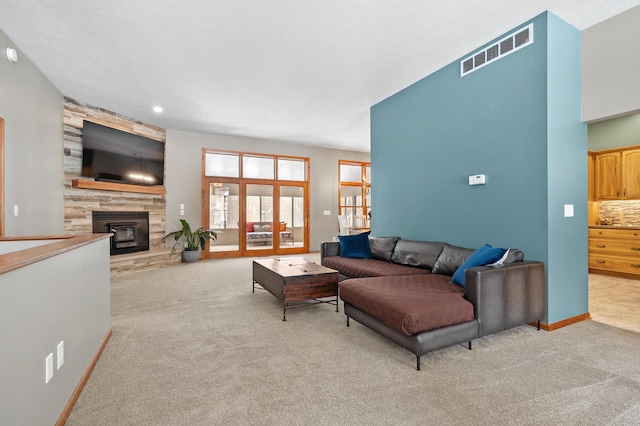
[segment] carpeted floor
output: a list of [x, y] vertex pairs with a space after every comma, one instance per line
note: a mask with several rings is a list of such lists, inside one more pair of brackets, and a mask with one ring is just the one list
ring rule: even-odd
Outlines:
[[67, 425], [404, 425], [423, 424], [625, 425], [640, 424], [640, 335], [590, 320], [548, 333], [526, 325], [474, 341], [472, 352], [461, 344], [423, 356], [422, 371], [415, 371], [415, 356], [357, 323], [347, 329], [344, 314], [325, 304], [287, 311], [287, 322], [281, 321], [281, 305], [266, 291], [251, 292], [251, 258], [204, 261], [127, 275], [112, 280], [112, 317], [113, 335], [70, 416]]

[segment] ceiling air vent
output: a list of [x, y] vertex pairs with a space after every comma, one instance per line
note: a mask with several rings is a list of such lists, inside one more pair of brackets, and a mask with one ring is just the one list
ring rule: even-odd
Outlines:
[[533, 43], [533, 23], [505, 37], [494, 44], [481, 51], [463, 59], [460, 63], [460, 67], [461, 77], [468, 74], [526, 46]]

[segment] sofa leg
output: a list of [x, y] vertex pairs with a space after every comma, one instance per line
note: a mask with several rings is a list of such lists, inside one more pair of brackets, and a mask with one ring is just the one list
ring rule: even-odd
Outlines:
[[420, 362], [421, 360], [421, 356], [417, 355], [416, 354], [417, 364], [417, 371], [420, 371], [421, 370], [421, 366]]
[[348, 328], [350, 325], [350, 321], [349, 323], [350, 318], [349, 316], [345, 317], [347, 318], [347, 321], [346, 324]]
[[471, 350], [472, 350], [472, 341], [469, 341], [468, 344], [468, 349]]
[[539, 331], [541, 328], [541, 322], [539, 319], [537, 322], [537, 330]]

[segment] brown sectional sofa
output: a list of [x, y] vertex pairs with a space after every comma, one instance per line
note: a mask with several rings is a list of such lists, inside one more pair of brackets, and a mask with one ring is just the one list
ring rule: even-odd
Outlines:
[[473, 339], [528, 323], [537, 323], [538, 329], [545, 312], [545, 275], [543, 262], [524, 261], [524, 254], [518, 250], [509, 250], [503, 265], [474, 267], [465, 270], [465, 287], [450, 282], [456, 269], [476, 250], [453, 246], [445, 243], [404, 240], [396, 237], [369, 237], [371, 259], [341, 257], [339, 242], [323, 242], [321, 249], [321, 264], [340, 271], [340, 297], [343, 301], [348, 326], [351, 318], [379, 333], [415, 354], [417, 359], [417, 369], [420, 370], [420, 357], [426, 353], [456, 344], [467, 343], [470, 350]]

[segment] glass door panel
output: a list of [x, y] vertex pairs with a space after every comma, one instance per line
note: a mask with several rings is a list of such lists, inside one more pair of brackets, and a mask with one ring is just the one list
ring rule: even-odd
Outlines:
[[241, 186], [237, 183], [209, 182], [209, 229], [213, 230], [217, 233], [217, 237], [216, 241], [210, 241], [209, 252], [240, 251], [240, 231], [239, 227], [240, 201], [240, 195], [239, 190]]
[[284, 249], [300, 248], [305, 246], [304, 241], [306, 233], [305, 224], [305, 190], [303, 186], [280, 186], [279, 209], [279, 225], [280, 229], [279, 248]]
[[269, 250], [274, 248], [274, 242], [278, 236], [278, 230], [273, 230], [274, 220], [274, 185], [247, 184], [245, 188], [246, 202], [245, 222], [246, 226], [246, 250]]
[[356, 186], [340, 185], [340, 192], [341, 197], [340, 204], [340, 214], [346, 216], [348, 228], [355, 229], [366, 228], [367, 223], [365, 223], [364, 216], [362, 190], [362, 186]]

